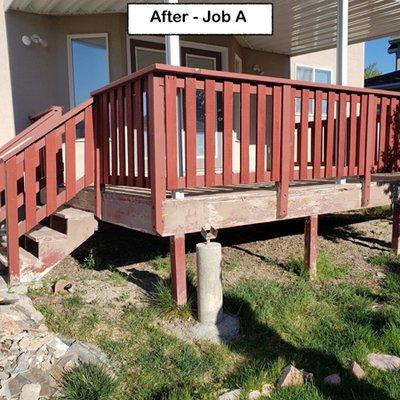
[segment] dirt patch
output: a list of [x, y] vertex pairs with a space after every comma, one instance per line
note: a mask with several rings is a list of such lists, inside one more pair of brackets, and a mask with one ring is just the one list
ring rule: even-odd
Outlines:
[[[157, 281], [169, 277], [168, 261], [158, 265], [156, 260], [162, 257], [168, 259], [168, 238], [158, 238], [109, 225], [103, 225], [102, 229], [73, 254], [58, 265], [46, 279], [50, 282], [65, 276], [73, 282], [74, 293], [82, 297], [85, 303], [101, 307], [107, 314], [114, 315], [129, 306], [139, 307], [147, 303]], [[302, 255], [304, 245], [302, 220], [292, 220], [220, 231], [218, 239], [223, 245], [223, 278], [225, 286], [234, 286], [241, 280], [250, 278], [286, 281], [297, 279], [294, 274], [285, 270], [285, 264], [290, 257]], [[338, 263], [348, 264], [349, 273], [338, 280], [376, 288], [379, 284], [378, 272], [386, 273], [389, 267], [372, 265], [369, 260], [373, 256], [390, 249], [391, 231], [391, 221], [387, 216], [354, 213], [321, 217], [319, 223], [319, 250], [328, 253]], [[195, 244], [201, 240], [200, 235], [187, 235], [187, 263], [189, 271], [195, 271]], [[88, 263], [88, 257], [95, 259]]]

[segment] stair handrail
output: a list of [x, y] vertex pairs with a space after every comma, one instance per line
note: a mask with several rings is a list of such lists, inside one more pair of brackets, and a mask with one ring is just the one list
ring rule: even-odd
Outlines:
[[39, 140], [52, 131], [56, 129], [73, 117], [77, 115], [93, 104], [93, 98], [90, 98], [72, 109], [65, 114], [61, 115], [56, 111], [53, 115], [52, 111], [51, 114], [48, 118], [45, 117], [37, 121], [38, 125], [34, 124], [25, 131], [23, 133], [26, 140], [21, 143], [18, 140], [13, 143], [15, 147], [7, 146], [9, 151], [4, 154], [0, 153], [0, 160], [5, 162], [14, 156], [23, 151], [33, 143]]

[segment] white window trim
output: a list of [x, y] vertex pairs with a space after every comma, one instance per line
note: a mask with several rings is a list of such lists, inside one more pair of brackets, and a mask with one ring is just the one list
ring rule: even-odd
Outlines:
[[243, 71], [243, 61], [241, 57], [236, 53], [234, 55], [234, 59], [235, 63], [234, 65], [236, 68], [236, 62], [238, 62], [238, 64], [240, 67], [240, 71], [236, 71], [236, 70], [233, 72], [242, 73]]
[[73, 81], [74, 76], [73, 75], [72, 39], [87, 38], [106, 38], [107, 60], [107, 73], [109, 83], [110, 81], [110, 68], [109, 45], [109, 33], [89, 33], [87, 34], [71, 34], [67, 35], [67, 43], [68, 65], [69, 92], [70, 109], [77, 105], [75, 105], [75, 97]]
[[[316, 69], [323, 71], [325, 71], [330, 72], [331, 76], [331, 80], [329, 84], [333, 84], [333, 69], [314, 65], [299, 64], [295, 63], [297, 64], [294, 64], [294, 75], [293, 79], [298, 81], [297, 76], [297, 69], [298, 67], [312, 69], [312, 83], [318, 83], [316, 82], [315, 81], [315, 73]], [[295, 113], [297, 115], [301, 115], [301, 111], [296, 110]], [[313, 112], [309, 112], [309, 116], [315, 115], [314, 114], [314, 110], [311, 111]], [[326, 116], [326, 114], [322, 113], [323, 116]], [[307, 81], [300, 81], [303, 82], [309, 82]]]
[[[220, 46], [202, 43], [180, 40], [180, 47], [187, 47], [195, 49], [206, 50], [221, 53], [221, 67], [222, 71], [228, 71], [229, 67], [229, 51], [227, 47]], [[127, 57], [127, 74], [132, 74], [131, 53], [130, 40], [137, 40], [145, 42], [158, 43], [164, 44], [165, 42], [164, 37], [148, 36], [134, 36], [126, 35]]]
[[295, 80], [299, 80], [297, 78], [297, 69], [298, 67], [303, 68], [307, 68], [312, 69], [312, 77], [313, 81], [311, 82], [315, 82], [315, 70], [318, 69], [323, 71], [327, 71], [331, 73], [331, 80], [330, 84], [334, 83], [333, 82], [333, 69], [331, 68], [323, 67], [314, 65], [296, 64], [295, 65], [294, 75], [293, 79]]

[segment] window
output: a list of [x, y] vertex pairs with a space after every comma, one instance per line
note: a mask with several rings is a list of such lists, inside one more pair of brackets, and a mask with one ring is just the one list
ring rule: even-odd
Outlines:
[[234, 72], [241, 73], [242, 73], [243, 65], [242, 59], [235, 53], [234, 64]]
[[166, 54], [164, 50], [153, 49], [151, 48], [135, 47], [136, 72], [137, 71], [148, 66], [156, 63], [160, 63], [164, 64], [166, 61]]
[[[332, 71], [325, 69], [306, 66], [302, 66], [296, 65], [296, 80], [328, 84], [332, 83]], [[301, 99], [296, 99], [296, 113], [300, 114], [301, 110]], [[327, 114], [327, 101], [323, 100], [322, 104], [322, 108], [323, 114]], [[310, 100], [309, 107], [309, 113], [313, 114], [314, 103], [313, 100]]]
[[70, 102], [72, 107], [80, 103], [89, 98], [92, 91], [101, 87], [109, 83], [108, 43], [108, 38], [107, 34], [89, 34], [87, 35], [72, 35], [68, 37], [69, 70], [70, 80]]

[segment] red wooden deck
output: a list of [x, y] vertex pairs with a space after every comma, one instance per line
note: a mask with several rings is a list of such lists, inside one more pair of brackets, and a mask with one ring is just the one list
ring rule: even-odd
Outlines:
[[[397, 189], [399, 167], [400, 93], [311, 83], [259, 76], [158, 65], [154, 65], [93, 92], [93, 98], [62, 116], [60, 110], [53, 109], [36, 121], [33, 126], [0, 151], [1, 220], [7, 219], [8, 235], [8, 255], [11, 281], [18, 282], [18, 238], [94, 181], [95, 211], [99, 219], [159, 235], [170, 236], [173, 262], [174, 291], [178, 304], [185, 301], [184, 274], [184, 234], [212, 225], [218, 228], [264, 222], [285, 218], [307, 217], [306, 232], [308, 238], [306, 250], [308, 264], [312, 270], [315, 263], [316, 215], [398, 202]], [[83, 130], [85, 137], [85, 170], [83, 176], [77, 177], [75, 141], [77, 128]], [[177, 190], [186, 192], [183, 201], [171, 198], [170, 193]], [[200, 155], [199, 131], [204, 132], [204, 150]], [[334, 184], [338, 178], [348, 178], [346, 185]], [[399, 230], [395, 228], [393, 242], [398, 243]]]

